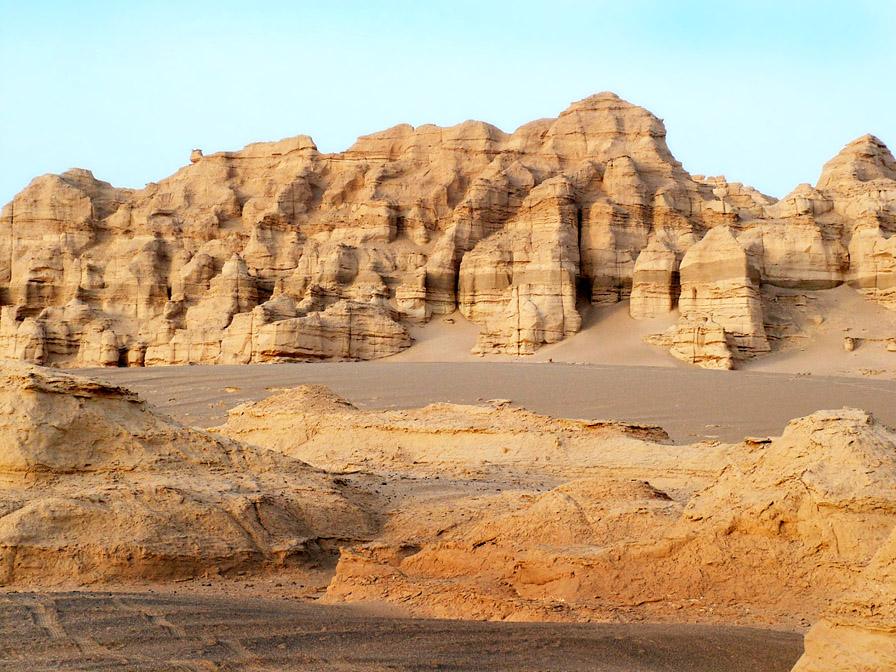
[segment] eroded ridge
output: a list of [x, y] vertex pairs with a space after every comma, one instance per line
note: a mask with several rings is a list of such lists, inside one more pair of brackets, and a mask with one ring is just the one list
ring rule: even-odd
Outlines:
[[[478, 405], [433, 404], [416, 410], [364, 411], [320, 386], [298, 387], [232, 409], [227, 423], [210, 432], [184, 427], [157, 413], [127, 390], [27, 365], [0, 368], [0, 584], [17, 589], [144, 582], [159, 585], [190, 578], [214, 587], [233, 575], [267, 581], [305, 570], [327, 577], [323, 602], [375, 605], [418, 616], [515, 621], [644, 621], [811, 629], [798, 671], [818, 672], [853, 666], [883, 669], [892, 664], [896, 635], [892, 568], [896, 513], [896, 433], [861, 410], [820, 411], [790, 422], [780, 437], [756, 437], [732, 444], [711, 441], [675, 446], [661, 428], [620, 422], [551, 418], [522, 409], [501, 398]], [[87, 630], [69, 627], [59, 598], [35, 595], [11, 607], [66, 656], [126, 659]], [[179, 620], [120, 596], [116, 609], [133, 611], [160, 637], [183, 641], [189, 634]], [[267, 659], [240, 636], [219, 637], [220, 655], [249, 665], [262, 664]], [[263, 588], [288, 598], [309, 595], [273, 580]]]
[[575, 102], [556, 118], [536, 120], [510, 133], [474, 120], [448, 128], [402, 125], [361, 138], [347, 151], [324, 155], [307, 136], [250, 145], [239, 151], [191, 155], [191, 165], [140, 190], [115, 188], [82, 169], [35, 178], [0, 214], [0, 355], [33, 363], [66, 366], [108, 366], [380, 358], [412, 346], [408, 327], [457, 310], [480, 329], [474, 352], [522, 355], [575, 334], [581, 327], [581, 306], [630, 300], [630, 315], [637, 320], [678, 313], [678, 324], [657, 341], [680, 360], [722, 369], [769, 351], [763, 289], [820, 290], [847, 283], [886, 307], [896, 307], [896, 161], [882, 141], [869, 134], [850, 143], [825, 166], [815, 187], [804, 184], [779, 201], [735, 182], [688, 174], [669, 152], [662, 120], [608, 92]]

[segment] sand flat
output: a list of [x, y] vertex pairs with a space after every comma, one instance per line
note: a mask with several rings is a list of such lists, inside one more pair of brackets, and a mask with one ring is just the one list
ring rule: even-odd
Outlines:
[[381, 617], [355, 608], [317, 605], [295, 600], [226, 595], [196, 595], [180, 591], [159, 593], [74, 592], [64, 593], [5, 593], [0, 598], [0, 670], [111, 670], [212, 669], [270, 671], [454, 670], [459, 671], [538, 670], [610, 672], [786, 672], [803, 651], [801, 634], [736, 627], [695, 625], [507, 623]]
[[723, 372], [680, 367], [574, 365], [558, 363], [486, 362], [423, 363], [382, 361], [368, 362], [133, 368], [79, 370], [85, 374], [133, 389], [158, 408], [187, 424], [210, 427], [224, 422], [227, 409], [246, 401], [269, 397], [271, 390], [308, 383], [323, 384], [362, 408], [410, 408], [434, 402], [474, 403], [493, 398], [505, 398], [534, 411], [558, 417], [620, 420], [661, 425], [676, 442], [686, 443], [701, 439], [737, 441], [746, 436], [779, 435], [789, 420], [820, 410], [851, 406], [871, 411], [885, 424], [896, 425], [896, 380], [745, 371]]

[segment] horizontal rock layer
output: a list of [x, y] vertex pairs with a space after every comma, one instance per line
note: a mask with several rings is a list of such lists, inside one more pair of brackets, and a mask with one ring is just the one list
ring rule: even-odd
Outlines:
[[[344, 153], [324, 154], [305, 136], [207, 155], [194, 150], [189, 164], [170, 177], [139, 190], [115, 188], [82, 169], [36, 178], [0, 212], [0, 356], [67, 367], [334, 358], [365, 359], [388, 356], [411, 344], [405, 326], [459, 309], [481, 328], [475, 351], [525, 354], [577, 332], [581, 323], [577, 305], [631, 300], [632, 317], [656, 317], [680, 307], [683, 333], [705, 320], [720, 326], [732, 362], [768, 351], [758, 290], [763, 284], [819, 290], [847, 282], [872, 299], [896, 308], [896, 162], [882, 141], [869, 135], [854, 141], [826, 165], [816, 186], [801, 185], [779, 202], [739, 183], [688, 174], [668, 151], [662, 121], [645, 110], [604, 92], [573, 104], [556, 118], [534, 121], [510, 133], [473, 120], [448, 128], [402, 125], [362, 138]], [[687, 359], [716, 366], [720, 357], [696, 353]]]
[[325, 469], [417, 478], [481, 479], [484, 483], [512, 474], [513, 489], [401, 499], [390, 511], [377, 542], [344, 548], [327, 594], [328, 601], [387, 601], [427, 616], [512, 620], [681, 619], [758, 625], [819, 620], [807, 640], [804, 670], [889, 669], [894, 642], [893, 543], [896, 526], [896, 433], [860, 410], [821, 411], [790, 422], [781, 437], [746, 439], [739, 444], [669, 445], [660, 428], [617, 423], [547, 418], [496, 400], [485, 406], [435, 404], [419, 409], [376, 411], [358, 409], [321, 387], [305, 386], [230, 410], [228, 422], [216, 430], [227, 436], [301, 459]]

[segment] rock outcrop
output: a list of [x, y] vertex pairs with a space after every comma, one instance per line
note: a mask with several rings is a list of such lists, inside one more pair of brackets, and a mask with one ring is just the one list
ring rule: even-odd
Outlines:
[[[714, 368], [729, 368], [727, 360], [734, 358], [746, 358], [770, 351], [764, 330], [758, 273], [751, 264], [746, 251], [739, 243], [727, 226], [721, 226], [712, 230], [685, 254], [680, 266], [681, 292], [679, 303], [680, 318], [671, 352], [675, 357]], [[727, 358], [724, 353], [726, 349], [730, 353]]]
[[[561, 600], [569, 615], [605, 614], [631, 605], [662, 604], [667, 614], [672, 605], [698, 605], [715, 613], [743, 614], [748, 610], [782, 619], [797, 617], [815, 620], [831, 597], [843, 594], [896, 527], [896, 436], [860, 411], [826, 412], [793, 421], [779, 440], [745, 443], [745, 452], [721, 470], [706, 488], [691, 495], [683, 507], [665, 494], [642, 487], [637, 497], [619, 498], [620, 486], [608, 481], [563, 485], [545, 497], [505, 503], [481, 514], [479, 521], [430, 538], [416, 553], [388, 561], [382, 551], [348, 553], [329, 591], [340, 599], [384, 599], [422, 605], [425, 613], [461, 617], [470, 602], [459, 597], [471, 593], [480, 597], [474, 616], [505, 618], [515, 611], [538, 618], [551, 611], [547, 606]], [[581, 535], [568, 536], [552, 527], [574, 511], [589, 524]], [[635, 459], [628, 474], [655, 482]]]
[[860, 410], [821, 411], [790, 422], [781, 437], [749, 439], [737, 444], [672, 445], [661, 428], [619, 422], [549, 418], [496, 399], [480, 407], [438, 403], [419, 409], [376, 411], [358, 409], [321, 386], [304, 386], [233, 408], [226, 424], [210, 433], [184, 427], [156, 413], [125, 389], [18, 363], [0, 368], [0, 584], [55, 586], [112, 581], [150, 581], [305, 568], [340, 558], [324, 601], [391, 602], [420, 615], [511, 620], [666, 620], [790, 626], [814, 620], [798, 672], [890, 669], [896, 658], [896, 432]]
[[728, 370], [735, 368], [736, 359], [728, 340], [728, 336], [723, 326], [705, 316], [697, 316], [690, 319], [681, 318], [659, 341], [669, 349], [670, 354], [680, 360], [706, 368]]
[[504, 351], [519, 354], [529, 354], [543, 344], [556, 342], [577, 332], [581, 322], [576, 306], [576, 280], [578, 273], [577, 227], [572, 185], [562, 177], [547, 181], [532, 190], [515, 218], [502, 230], [475, 247], [460, 263], [458, 301], [463, 315], [481, 326], [476, 352]]
[[[330, 601], [387, 601], [429, 616], [529, 620], [621, 618], [779, 624], [819, 620], [819, 632], [836, 632], [844, 661], [863, 650], [849, 645], [851, 632], [885, 648], [892, 637], [892, 598], [887, 572], [896, 520], [896, 433], [859, 410], [822, 411], [790, 422], [781, 437], [725, 444], [668, 445], [658, 428], [543, 417], [498, 401], [482, 406], [431, 405], [417, 410], [362, 411], [319, 386], [289, 390], [231, 410], [227, 423], [216, 430], [234, 439], [280, 451], [326, 469], [433, 478], [488, 484], [464, 494], [441, 485], [437, 497], [400, 496], [375, 543], [344, 548], [326, 599]], [[855, 581], [863, 572], [880, 578], [883, 585], [868, 581], [855, 593]], [[490, 485], [501, 481], [514, 484], [498, 493]], [[849, 606], [827, 609], [832, 600]], [[824, 659], [821, 638], [815, 648]]]
[[640, 319], [652, 318], [671, 313], [676, 307], [680, 291], [680, 262], [674, 248], [658, 238], [653, 238], [639, 253], [633, 269], [632, 289], [630, 299], [630, 313], [633, 318]]
[[349, 488], [303, 462], [185, 427], [154, 413], [132, 394], [122, 389], [21, 364], [0, 368], [0, 473], [4, 477], [0, 500], [0, 584], [39, 582], [43, 586], [101, 581], [169, 579], [311, 565], [334, 554], [340, 542], [369, 538], [374, 528], [370, 514]]
[[[723, 328], [731, 362], [768, 351], [758, 290], [764, 285], [818, 290], [848, 282], [873, 300], [896, 307], [896, 162], [884, 144], [872, 136], [860, 137], [826, 165], [816, 186], [802, 185], [780, 201], [720, 177], [690, 176], [668, 151], [662, 120], [606, 92], [572, 104], [555, 119], [537, 120], [509, 133], [473, 120], [448, 128], [401, 125], [360, 139], [344, 153], [322, 154], [307, 136], [250, 145], [237, 152], [191, 153], [189, 164], [168, 178], [139, 190], [115, 188], [82, 169], [36, 178], [0, 212], [0, 357], [61, 366], [147, 365], [388, 356], [411, 344], [405, 327], [458, 309], [481, 328], [475, 352], [521, 355], [570, 336], [581, 327], [580, 307], [588, 302], [600, 305], [631, 299], [631, 316], [644, 319], [681, 309], [682, 331], [666, 342], [687, 343], [704, 318]], [[684, 348], [684, 358], [700, 365], [720, 366], [715, 326], [707, 355]], [[366, 316], [355, 332], [344, 313]]]
[[874, 671], [896, 669], [896, 530], [880, 549], [858, 580], [856, 588], [827, 611], [822, 619], [811, 628], [805, 637], [805, 652], [792, 672], [839, 672], [843, 670]]
[[367, 411], [359, 409], [322, 386], [310, 385], [279, 392], [263, 400], [240, 405], [228, 411], [228, 422], [213, 430], [245, 443], [257, 445], [295, 456], [319, 468], [330, 470], [385, 469], [399, 468], [429, 474], [472, 468], [472, 464], [515, 465], [555, 462], [560, 469], [594, 463], [595, 445], [602, 445], [602, 465], [638, 464], [643, 453], [645, 468], [690, 474], [693, 479], [711, 467], [707, 464], [721, 464], [718, 451], [690, 451], [681, 447], [668, 446], [641, 453], [644, 438], [664, 443], [669, 437], [661, 428], [608, 421], [558, 420], [500, 403], [490, 406], [434, 404], [418, 409], [395, 411]]

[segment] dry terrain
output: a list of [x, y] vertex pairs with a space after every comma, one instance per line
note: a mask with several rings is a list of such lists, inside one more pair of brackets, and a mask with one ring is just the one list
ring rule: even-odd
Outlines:
[[430, 670], [614, 672], [787, 672], [803, 647], [799, 634], [714, 626], [597, 624], [593, 625], [441, 621], [374, 616], [355, 609], [322, 606], [294, 600], [195, 595], [178, 593], [13, 593], [0, 596], [0, 670], [46, 672], [58, 670], [155, 670], [310, 671], [415, 671]]
[[815, 185], [801, 184], [780, 200], [720, 176], [691, 175], [670, 153], [662, 119], [605, 91], [509, 132], [475, 120], [449, 127], [401, 125], [363, 137], [343, 153], [322, 153], [307, 135], [209, 154], [194, 149], [188, 166], [142, 189], [119, 189], [81, 169], [37, 177], [0, 211], [0, 664], [12, 669], [510, 669], [896, 671], [896, 192], [896, 160], [882, 140], [868, 134], [854, 140], [825, 164]]
[[[761, 358], [814, 344], [896, 352], [896, 237], [896, 160], [882, 140], [869, 134], [855, 139], [825, 164], [815, 185], [800, 184], [780, 200], [720, 176], [691, 175], [671, 154], [663, 120], [607, 91], [572, 103], [555, 118], [534, 120], [509, 133], [478, 120], [449, 127], [400, 125], [363, 137], [343, 153], [321, 153], [309, 136], [249, 145], [239, 151], [190, 154], [190, 165], [142, 189], [119, 189], [81, 168], [36, 178], [0, 211], [0, 356], [38, 364], [71, 367], [378, 359], [412, 351], [408, 357], [457, 358], [458, 350], [424, 327], [430, 320], [451, 328], [467, 355], [532, 355], [566, 358], [583, 351], [582, 329], [604, 323], [597, 353], [638, 363], [678, 361], [714, 369], [744, 368]], [[633, 349], [619, 329], [648, 337], [652, 346]], [[623, 306], [626, 320], [606, 320], [592, 310]], [[786, 355], [809, 373], [835, 373]]]
[[260, 400], [278, 389], [303, 384], [323, 384], [363, 408], [410, 408], [436, 402], [475, 404], [490, 399], [509, 399], [519, 406], [557, 417], [611, 419], [661, 425], [677, 443], [704, 438], [737, 441], [746, 436], [779, 434], [790, 419], [824, 408], [859, 407], [873, 412], [883, 421], [896, 426], [896, 381], [878, 378], [833, 376], [806, 376], [790, 373], [702, 371], [684, 367], [644, 367], [517, 362], [389, 362], [170, 367], [88, 370], [84, 372], [132, 389], [160, 409], [187, 424], [209, 427], [225, 421], [228, 409], [245, 401]]
[[[796, 398], [829, 406], [846, 388], [848, 400], [865, 387], [870, 401], [893, 393], [892, 381], [699, 371], [679, 368], [572, 366], [557, 363], [367, 363], [104, 370], [106, 380], [131, 373], [130, 384], [161, 400], [185, 422], [211, 426], [210, 432], [172, 421], [121, 387], [21, 365], [6, 367], [0, 399], [4, 453], [0, 546], [7, 603], [2, 611], [52, 638], [46, 649], [36, 640], [34, 658], [59, 656], [97, 670], [115, 657], [201, 668], [203, 658], [228, 670], [280, 665], [278, 655], [313, 666], [328, 642], [277, 630], [279, 609], [302, 608], [312, 623], [336, 618], [337, 629], [358, 646], [340, 664], [346, 669], [426, 669], [417, 649], [358, 640], [354, 623], [367, 620], [364, 631], [404, 632], [418, 627], [423, 645], [455, 627], [460, 642], [470, 643], [435, 653], [431, 664], [484, 670], [481, 627], [468, 621], [540, 622], [537, 626], [507, 626], [506, 655], [519, 656], [519, 669], [574, 669], [594, 653], [608, 669], [788, 669], [800, 653], [800, 637], [807, 631], [806, 652], [797, 669], [814, 672], [864, 664], [885, 670], [893, 659], [895, 604], [890, 576], [896, 539], [896, 433], [866, 411], [843, 408], [783, 421], [784, 427], [732, 442], [708, 433], [756, 429], [786, 383]], [[730, 426], [712, 427], [699, 398], [679, 399], [678, 443], [657, 423], [595, 418], [588, 399], [612, 399], [614, 383], [641, 401], [663, 372], [675, 386], [696, 389], [705, 382], [737, 376], [756, 385], [755, 402], [722, 408]], [[581, 404], [583, 420], [534, 412], [504, 398], [424, 402], [444, 366], [460, 389], [522, 389], [521, 382], [539, 380], [542, 403]], [[230, 607], [215, 633], [197, 649], [191, 633], [203, 631], [204, 604], [239, 604], [272, 620], [264, 635], [240, 629], [252, 619], [232, 619]], [[162, 630], [162, 642], [146, 633], [126, 638], [116, 628], [131, 618], [126, 608], [161, 598], [166, 606], [139, 613]], [[357, 395], [395, 388], [396, 398], [369, 399], [364, 408], [311, 382], [309, 376], [331, 376]], [[515, 651], [512, 627], [533, 628], [546, 647]], [[551, 666], [537, 658], [560, 637], [571, 657]], [[212, 414], [195, 423], [184, 401], [201, 399]], [[245, 384], [259, 401], [241, 401]], [[435, 617], [460, 621], [455, 626], [424, 620]], [[112, 589], [129, 595], [110, 598], [96, 592]]]

